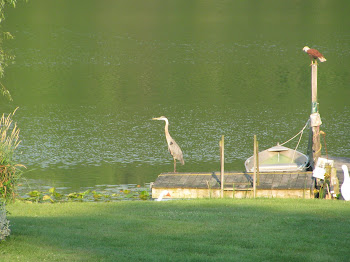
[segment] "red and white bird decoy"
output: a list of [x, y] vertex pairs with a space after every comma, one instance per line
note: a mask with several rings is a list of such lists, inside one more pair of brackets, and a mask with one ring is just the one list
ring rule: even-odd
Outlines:
[[317, 64], [317, 60], [318, 58], [320, 62], [325, 62], [326, 60], [326, 59], [318, 50], [309, 48], [310, 47], [306, 46], [303, 49], [303, 51], [307, 53], [309, 56], [311, 60], [311, 65], [315, 64], [313, 63]]
[[170, 192], [167, 190], [163, 190], [157, 199], [154, 200], [157, 201], [162, 201], [164, 196], [171, 197]]

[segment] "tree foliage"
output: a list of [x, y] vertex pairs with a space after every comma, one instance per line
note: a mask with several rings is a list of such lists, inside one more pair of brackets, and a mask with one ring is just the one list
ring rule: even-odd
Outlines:
[[[6, 7], [7, 6], [11, 6], [15, 7], [17, 2], [17, 0], [0, 0], [0, 78], [3, 78], [4, 74], [4, 71], [9, 62], [14, 59], [14, 56], [12, 56], [7, 53], [3, 50], [3, 41], [8, 39], [12, 39], [13, 37], [10, 32], [6, 32], [2, 30], [2, 22], [4, 21], [5, 17], [4, 11]], [[0, 88], [1, 92], [4, 96], [8, 97], [9, 100], [13, 100], [10, 93], [4, 85], [0, 82]]]

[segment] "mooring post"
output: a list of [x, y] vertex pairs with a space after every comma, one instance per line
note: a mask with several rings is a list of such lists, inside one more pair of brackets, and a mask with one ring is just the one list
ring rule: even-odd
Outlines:
[[309, 154], [310, 164], [312, 168], [313, 170], [316, 164], [318, 159], [321, 155], [320, 134], [320, 125], [322, 124], [319, 112], [318, 113], [317, 91], [317, 62], [316, 62], [311, 65], [311, 94], [312, 102], [310, 120], [310, 128], [309, 149], [308, 148]]
[[221, 183], [221, 198], [223, 198], [224, 194], [224, 135], [222, 135], [222, 138], [220, 142], [220, 154], [221, 170], [221, 175], [220, 179]]
[[257, 163], [258, 159], [257, 154], [258, 154], [257, 149], [257, 142], [256, 135], [254, 135], [254, 164], [253, 181], [253, 197], [256, 198], [256, 176], [258, 161]]
[[257, 169], [256, 173], [257, 171], [256, 185], [258, 185], [258, 187], [260, 183], [260, 179], [259, 164], [259, 143], [257, 140], [256, 145], [256, 171]]

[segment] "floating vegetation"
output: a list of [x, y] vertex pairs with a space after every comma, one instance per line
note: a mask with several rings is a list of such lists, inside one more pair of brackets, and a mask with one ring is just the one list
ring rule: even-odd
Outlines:
[[74, 192], [65, 194], [57, 192], [55, 186], [46, 191], [33, 190], [18, 198], [22, 201], [30, 202], [35, 203], [48, 203], [67, 202], [71, 201], [80, 202], [90, 202], [94, 201], [105, 202], [115, 201], [132, 200], [150, 200], [151, 196], [150, 187], [141, 187], [138, 185], [134, 187], [118, 189], [114, 188], [113, 190], [106, 190], [98, 191], [89, 189], [85, 191], [81, 192]]

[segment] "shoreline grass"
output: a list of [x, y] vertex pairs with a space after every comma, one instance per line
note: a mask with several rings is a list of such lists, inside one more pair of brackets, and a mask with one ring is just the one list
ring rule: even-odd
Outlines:
[[133, 261], [347, 261], [350, 254], [350, 226], [350, 203], [345, 201], [288, 199], [218, 199], [214, 200], [198, 199], [199, 200], [167, 201], [162, 202], [148, 201], [144, 202], [128, 201], [101, 203], [86, 202], [82, 203], [72, 202], [49, 204], [32, 204], [17, 202], [7, 206], [12, 233], [6, 241], [0, 243], [0, 255], [1, 261]]

